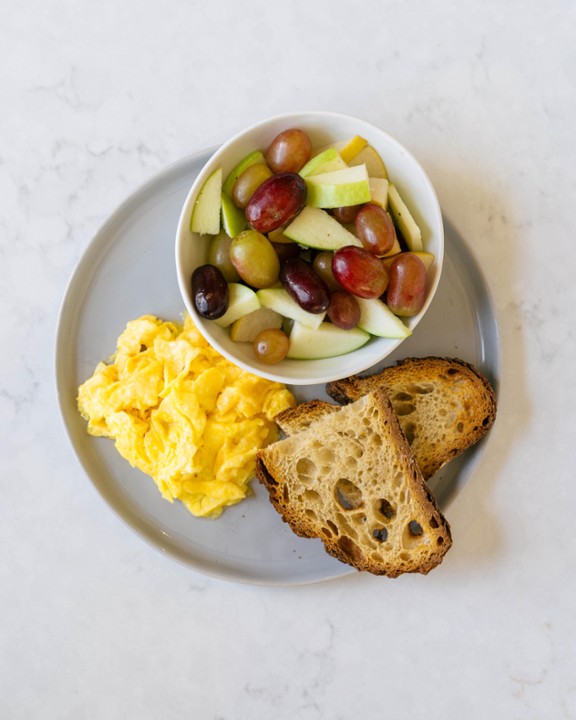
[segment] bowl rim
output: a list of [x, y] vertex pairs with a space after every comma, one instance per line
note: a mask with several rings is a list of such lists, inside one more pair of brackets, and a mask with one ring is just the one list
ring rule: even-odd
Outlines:
[[[367, 120], [350, 114], [327, 110], [302, 110], [273, 115], [258, 121], [237, 132], [217, 148], [198, 174], [191, 186], [183, 203], [176, 229], [175, 258], [177, 279], [180, 293], [187, 312], [204, 338], [221, 354], [231, 362], [249, 372], [269, 380], [291, 385], [311, 385], [333, 381], [342, 377], [367, 371], [390, 355], [406, 338], [376, 338], [388, 342], [383, 352], [375, 352], [368, 362], [362, 361], [343, 372], [336, 369], [330, 372], [321, 371], [315, 375], [300, 375], [287, 373], [282, 363], [268, 366], [251, 364], [238, 357], [227, 348], [210, 332], [207, 320], [199, 316], [191, 301], [188, 289], [189, 277], [185, 275], [181, 256], [184, 242], [189, 236], [187, 212], [204, 182], [216, 168], [221, 158], [226, 155], [229, 149], [249, 134], [257, 133], [275, 124], [282, 123], [287, 127], [295, 126], [295, 122], [302, 124], [308, 120], [337, 121], [357, 124], [359, 135], [373, 133], [378, 135], [403, 156], [418, 174], [430, 201], [434, 223], [431, 229], [437, 236], [438, 249], [435, 253], [436, 274], [428, 290], [426, 301], [420, 313], [408, 319], [412, 332], [424, 316], [437, 290], [442, 272], [444, 253], [444, 231], [441, 207], [434, 187], [428, 175], [416, 157], [399, 141], [382, 128]], [[311, 364], [317, 367], [326, 360], [335, 361], [337, 357], [295, 361], [302, 368], [310, 368]], [[358, 350], [339, 356], [341, 358], [349, 358]]]

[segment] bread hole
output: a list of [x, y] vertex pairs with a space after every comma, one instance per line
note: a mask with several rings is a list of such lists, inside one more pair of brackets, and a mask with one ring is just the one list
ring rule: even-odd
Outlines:
[[460, 371], [458, 369], [454, 368], [450, 368], [447, 370], [447, 374], [450, 376], [452, 376], [458, 374]]
[[461, 421], [457, 423], [456, 428], [457, 432], [462, 433], [464, 428], [464, 425], [462, 421]]
[[367, 520], [366, 515], [362, 514], [358, 514], [356, 515], [352, 515], [351, 518], [355, 525], [363, 525], [365, 524]]
[[444, 537], [443, 536], [439, 536], [436, 541], [438, 546], [439, 546], [443, 545], [444, 541]]
[[313, 490], [306, 490], [301, 497], [306, 500], [316, 503], [320, 501], [321, 497], [319, 493]]
[[314, 522], [318, 521], [317, 520], [317, 515], [312, 509], [308, 508], [305, 511], [305, 516], [310, 520]]
[[490, 420], [489, 416], [487, 416], [483, 419], [482, 424], [482, 426], [485, 427], [489, 425], [490, 421]]
[[340, 478], [335, 485], [335, 498], [341, 507], [346, 510], [359, 509], [363, 504], [363, 499], [361, 490], [356, 485], [346, 478]]
[[296, 464], [296, 472], [300, 480], [305, 481], [313, 477], [316, 471], [316, 466], [314, 462], [308, 458], [300, 458]]
[[394, 409], [397, 415], [400, 417], [408, 415], [414, 412], [416, 408], [414, 404], [410, 403], [399, 403], [394, 406]]
[[326, 527], [322, 527], [320, 531], [323, 535], [329, 539], [333, 538], [332, 537], [332, 533], [330, 529]]
[[406, 437], [408, 444], [412, 445], [415, 439], [416, 435], [416, 427], [414, 423], [410, 422], [405, 424], [404, 428], [404, 433]]
[[336, 524], [330, 520], [328, 519], [327, 519], [326, 523], [333, 533], [334, 535], [338, 536], [339, 534], [339, 530]]
[[421, 536], [423, 533], [423, 528], [417, 521], [413, 520], [408, 523], [408, 528], [411, 535], [415, 537]]
[[380, 528], [377, 528], [373, 530], [372, 535], [377, 541], [382, 543], [386, 541], [388, 537], [388, 530], [384, 527]]
[[287, 485], [284, 485], [283, 490], [283, 497], [285, 502], [289, 502], [290, 498], [290, 494]]
[[434, 391], [434, 385], [425, 383], [423, 384], [415, 385], [411, 385], [409, 389], [413, 394], [423, 395], [431, 393]]
[[390, 520], [394, 518], [396, 514], [396, 511], [392, 504], [386, 499], [381, 499], [376, 503], [379, 503], [377, 510], [385, 519]]
[[439, 523], [438, 522], [434, 516], [432, 516], [429, 521], [430, 526], [434, 529], [436, 529], [439, 527]]
[[423, 543], [427, 543], [428, 541], [425, 536], [422, 526], [416, 521], [412, 520], [405, 526], [402, 538], [402, 544], [405, 549], [408, 549], [421, 546]]
[[402, 392], [402, 391], [397, 393], [391, 398], [392, 402], [398, 401], [397, 402], [411, 401], [413, 400], [413, 396], [406, 392]]
[[401, 560], [406, 562], [410, 560], [410, 555], [409, 553], [404, 551], [399, 554], [399, 556]]

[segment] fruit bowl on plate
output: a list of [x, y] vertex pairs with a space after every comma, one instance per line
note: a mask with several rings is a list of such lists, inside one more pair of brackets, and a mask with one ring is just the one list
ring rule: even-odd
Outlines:
[[176, 238], [177, 279], [186, 309], [207, 341], [232, 362], [258, 375], [292, 385], [317, 384], [361, 372], [380, 362], [414, 332], [436, 292], [443, 262], [444, 238], [441, 212], [433, 186], [419, 163], [401, 144], [378, 127], [357, 118], [336, 113], [312, 111], [282, 115], [258, 123], [231, 138], [215, 152], [193, 183], [180, 214]]

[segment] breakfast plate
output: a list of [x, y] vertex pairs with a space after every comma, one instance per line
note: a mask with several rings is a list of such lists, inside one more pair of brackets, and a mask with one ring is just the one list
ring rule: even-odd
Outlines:
[[[179, 503], [170, 504], [161, 497], [153, 481], [122, 459], [109, 439], [90, 437], [76, 404], [78, 386], [92, 374], [97, 363], [114, 352], [116, 340], [128, 321], [147, 314], [178, 321], [184, 310], [178, 287], [174, 258], [174, 236], [182, 205], [193, 181], [214, 150], [207, 150], [189, 157], [165, 169], [131, 195], [109, 218], [86, 248], [70, 280], [61, 308], [56, 344], [56, 380], [61, 413], [74, 450], [86, 474], [105, 501], [140, 536], [168, 556], [204, 574], [233, 581], [269, 585], [296, 585], [336, 578], [356, 571], [326, 554], [320, 540], [300, 539], [285, 525], [268, 500], [267, 493], [255, 480], [252, 484], [253, 494], [236, 506], [226, 509], [218, 520], [195, 518]], [[464, 239], [445, 217], [445, 252], [443, 272], [435, 298], [414, 335], [384, 361], [388, 365], [403, 357], [433, 355], [458, 357], [475, 365], [491, 381], [497, 393], [500, 361], [497, 323], [487, 284]], [[447, 508], [471, 475], [484, 446], [482, 442], [448, 464], [431, 479], [430, 486], [443, 510]], [[297, 399], [327, 398], [323, 384], [291, 387]]]

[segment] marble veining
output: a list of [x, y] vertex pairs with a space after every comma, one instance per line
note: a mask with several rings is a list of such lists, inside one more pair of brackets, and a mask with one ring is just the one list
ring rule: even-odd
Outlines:
[[[359, 717], [496, 718], [576, 718], [576, 543], [572, 508], [576, 505], [573, 452], [576, 435], [574, 360], [576, 149], [573, 130], [576, 111], [576, 9], [569, 2], [439, 2], [433, 7], [410, 0], [265, 4], [262, 0], [148, 3], [4, 1], [0, 38], [0, 306], [2, 349], [0, 353], [0, 600], [0, 719], [160, 718], [351, 720]], [[455, 543], [443, 564], [427, 577], [403, 577], [393, 581], [358, 574], [302, 587], [272, 587], [226, 582], [194, 571], [148, 546], [115, 516], [87, 478], [72, 449], [60, 417], [54, 379], [55, 339], [59, 310], [69, 277], [96, 232], [123, 200], [154, 175], [185, 156], [217, 144], [249, 124], [270, 115], [305, 109], [327, 109], [355, 114], [388, 129], [418, 157], [435, 185], [444, 215], [463, 238], [484, 273], [498, 316], [502, 354], [498, 419], [467, 485], [448, 508]]]

